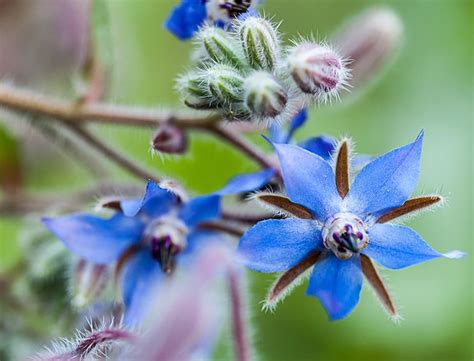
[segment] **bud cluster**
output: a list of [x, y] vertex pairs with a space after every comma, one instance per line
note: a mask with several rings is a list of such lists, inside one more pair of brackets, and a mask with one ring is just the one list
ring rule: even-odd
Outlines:
[[262, 121], [269, 123], [288, 118], [309, 100], [319, 104], [337, 95], [339, 90], [344, 87], [348, 75], [344, 60], [327, 45], [306, 41], [287, 49], [282, 46], [277, 26], [256, 14], [248, 13], [235, 21], [232, 28], [227, 31], [217, 27], [207, 25], [200, 29], [196, 37], [195, 59], [197, 63], [197, 68], [178, 78], [178, 88], [186, 105], [194, 109], [217, 110], [228, 120]]

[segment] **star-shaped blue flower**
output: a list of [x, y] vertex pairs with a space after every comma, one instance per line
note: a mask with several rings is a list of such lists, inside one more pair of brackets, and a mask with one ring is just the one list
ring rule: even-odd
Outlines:
[[165, 28], [181, 40], [186, 40], [191, 39], [201, 26], [207, 21], [219, 27], [224, 27], [234, 19], [247, 12], [253, 13], [254, 10], [251, 8], [252, 0], [246, 0], [242, 1], [228, 0], [224, 1], [216, 0], [181, 0], [181, 3], [174, 8], [165, 23]]
[[239, 250], [251, 269], [261, 272], [284, 272], [272, 287], [267, 299], [267, 306], [273, 306], [305, 272], [313, 266], [306, 295], [318, 297], [332, 320], [344, 318], [354, 309], [358, 302], [364, 274], [389, 312], [396, 317], [397, 311], [386, 289], [371, 260], [389, 269], [400, 269], [439, 257], [458, 258], [464, 255], [458, 251], [442, 254], [433, 249], [414, 231], [408, 227], [388, 222], [414, 211], [433, 205], [442, 199], [438, 196], [432, 196], [409, 199], [418, 181], [423, 132], [414, 142], [379, 157], [368, 164], [359, 172], [351, 184], [349, 180], [349, 148], [347, 142], [343, 142], [338, 149], [334, 167], [325, 159], [298, 146], [285, 144], [274, 144], [280, 163], [287, 197], [266, 193], [257, 199], [289, 215], [287, 219], [272, 219], [259, 222], [245, 233], [239, 244]]
[[220, 210], [220, 192], [195, 198], [185, 203], [176, 194], [157, 185], [154, 181], [149, 181], [142, 199], [121, 200], [115, 214], [110, 218], [103, 218], [90, 214], [82, 213], [43, 219], [43, 223], [53, 233], [74, 253], [87, 261], [97, 264], [108, 264], [117, 263], [117, 268], [121, 270], [123, 300], [126, 308], [126, 321], [131, 324], [139, 321], [146, 302], [149, 289], [163, 280], [166, 274], [172, 273], [176, 265], [184, 261], [197, 247], [201, 247], [209, 242], [222, 241], [222, 237], [219, 233], [201, 228], [202, 224], [218, 218]]

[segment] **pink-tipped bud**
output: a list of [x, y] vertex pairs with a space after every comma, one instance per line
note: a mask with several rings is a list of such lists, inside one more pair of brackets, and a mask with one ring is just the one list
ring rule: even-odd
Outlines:
[[296, 46], [290, 54], [288, 60], [289, 70], [293, 79], [302, 92], [315, 96], [318, 101], [324, 101], [331, 96], [335, 96], [341, 87], [345, 85], [348, 74], [342, 58], [333, 50], [329, 46], [321, 44], [307, 42]]
[[166, 124], [161, 125], [153, 136], [151, 142], [151, 146], [153, 150], [163, 153], [172, 154], [182, 154], [186, 152], [188, 143], [186, 134], [180, 129], [173, 126]]
[[369, 81], [377, 75], [381, 67], [394, 58], [394, 57], [403, 37], [403, 25], [398, 15], [391, 9], [387, 7], [376, 7], [364, 11], [341, 28], [333, 38], [333, 43], [337, 45], [340, 50], [342, 55], [350, 59], [351, 77], [351, 85], [356, 86], [361, 83]]

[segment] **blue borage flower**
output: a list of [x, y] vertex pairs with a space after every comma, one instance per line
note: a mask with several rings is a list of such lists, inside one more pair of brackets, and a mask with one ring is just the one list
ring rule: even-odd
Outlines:
[[186, 40], [191, 39], [197, 30], [207, 21], [212, 23], [217, 26], [224, 27], [235, 18], [249, 11], [253, 11], [251, 7], [253, 0], [181, 0], [180, 4], [174, 8], [165, 23], [165, 27], [178, 38], [182, 40]]
[[[266, 169], [262, 171], [237, 176], [230, 180], [226, 187], [228, 191], [234, 194], [250, 190], [256, 190], [267, 187], [276, 173], [274, 169]], [[282, 144], [288, 144], [292, 142], [296, 131], [304, 125], [308, 117], [307, 109], [303, 107], [292, 119], [286, 127], [280, 124], [273, 124], [269, 130], [270, 140], [275, 143]], [[327, 161], [331, 160], [336, 148], [337, 142], [335, 138], [325, 135], [314, 137], [310, 137], [298, 143], [299, 146], [308, 151], [317, 155]], [[351, 160], [351, 164], [354, 170], [359, 170], [373, 158], [367, 155], [358, 155]], [[250, 187], [254, 184], [254, 188]]]
[[[220, 197], [232, 193], [232, 187], [226, 187], [212, 194], [195, 198], [185, 202], [174, 193], [161, 187], [152, 181], [148, 181], [144, 197], [140, 199], [123, 200], [111, 206], [117, 211], [111, 218], [102, 218], [91, 214], [81, 213], [52, 218], [44, 218], [43, 222], [49, 230], [57, 236], [71, 251], [87, 261], [96, 264], [117, 264], [117, 274], [121, 274], [123, 299], [126, 307], [126, 322], [131, 324], [139, 321], [146, 306], [148, 289], [165, 278], [165, 274], [170, 274], [179, 263], [184, 263], [197, 247], [201, 248], [210, 242], [221, 242], [223, 235], [204, 228], [205, 223], [216, 219], [220, 212]], [[244, 190], [254, 184], [241, 184], [240, 188]]]
[[279, 157], [287, 198], [279, 195], [264, 193], [258, 200], [289, 215], [287, 219], [272, 219], [259, 222], [245, 233], [239, 244], [239, 251], [244, 257], [249, 268], [261, 272], [285, 272], [271, 288], [266, 301], [266, 307], [273, 307], [304, 274], [314, 265], [306, 295], [318, 297], [332, 320], [344, 318], [354, 309], [358, 302], [364, 274], [386, 308], [393, 316], [397, 316], [397, 311], [384, 285], [373, 264], [372, 259], [388, 269], [400, 269], [439, 257], [458, 258], [464, 255], [456, 250], [442, 255], [433, 249], [416, 233], [408, 227], [387, 222], [417, 210], [425, 208], [441, 201], [441, 196], [432, 196], [409, 199], [418, 181], [423, 132], [414, 142], [378, 157], [363, 168], [350, 185], [349, 178], [349, 145], [344, 140], [339, 147], [334, 167], [323, 158], [298, 146], [273, 143]]

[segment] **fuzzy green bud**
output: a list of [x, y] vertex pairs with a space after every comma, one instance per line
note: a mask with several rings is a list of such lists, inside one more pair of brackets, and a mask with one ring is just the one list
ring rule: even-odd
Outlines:
[[233, 37], [227, 32], [219, 28], [212, 26], [208, 26], [203, 28], [202, 28], [198, 34], [198, 41], [201, 46], [200, 52], [201, 58], [212, 61], [216, 63], [224, 63], [233, 66], [238, 69], [242, 69], [246, 67], [246, 63], [245, 58], [239, 45]]
[[249, 16], [238, 24], [238, 34], [240, 38], [244, 52], [248, 62], [254, 69], [272, 71], [274, 70], [280, 56], [280, 44], [278, 32], [274, 26], [268, 21], [260, 17], [254, 16]]
[[288, 94], [282, 85], [269, 73], [260, 71], [251, 75], [245, 80], [244, 87], [244, 92], [245, 104], [250, 111], [259, 117], [268, 118], [273, 118], [281, 114], [285, 110], [288, 100]]
[[233, 67], [226, 65], [215, 65], [213, 66], [190, 73], [178, 79], [178, 89], [181, 93], [184, 99], [185, 104], [190, 107], [196, 109], [216, 109], [229, 104], [242, 101], [242, 87], [244, 80], [241, 74]]
[[234, 102], [240, 102], [242, 99], [242, 88], [244, 80], [241, 74], [234, 68], [224, 65], [217, 65], [204, 70], [204, 76], [207, 80], [207, 90], [212, 97], [212, 102], [219, 104], [228, 104]]
[[207, 85], [207, 80], [204, 75], [201, 71], [197, 71], [185, 75], [178, 79], [178, 83], [177, 88], [181, 94], [183, 98], [185, 104], [189, 107], [195, 109], [211, 109], [215, 108], [215, 103], [213, 106], [211, 96], [209, 93]]

